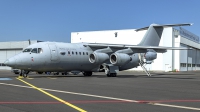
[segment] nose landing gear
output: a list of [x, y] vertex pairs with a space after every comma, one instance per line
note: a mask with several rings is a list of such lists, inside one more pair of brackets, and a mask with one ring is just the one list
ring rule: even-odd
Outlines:
[[30, 71], [21, 70], [19, 77], [20, 78], [24, 78], [22, 77], [27, 78], [28, 74]]

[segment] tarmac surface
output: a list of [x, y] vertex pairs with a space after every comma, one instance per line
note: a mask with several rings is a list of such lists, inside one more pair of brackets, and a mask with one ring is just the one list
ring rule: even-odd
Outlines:
[[79, 111], [96, 112], [173, 112], [177, 112], [200, 111], [200, 72], [182, 72], [170, 73], [162, 72], [150, 73], [153, 75], [149, 77], [143, 72], [132, 72], [128, 71], [120, 72], [117, 77], [108, 77], [103, 73], [94, 73], [94, 75], [90, 77], [85, 77], [81, 74], [77, 75], [61, 75], [57, 76], [51, 75], [44, 75], [36, 74], [33, 72], [29, 74], [29, 78], [17, 78], [18, 75], [13, 74], [9, 71], [0, 71], [0, 111], [3, 112], [62, 112], [75, 112]]

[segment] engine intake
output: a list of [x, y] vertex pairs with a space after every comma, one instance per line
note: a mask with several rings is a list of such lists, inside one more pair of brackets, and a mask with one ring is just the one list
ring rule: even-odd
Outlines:
[[110, 60], [111, 64], [119, 66], [123, 65], [131, 61], [132, 59], [128, 54], [118, 53], [114, 53], [110, 55]]
[[157, 53], [155, 52], [146, 52], [144, 56], [146, 60], [147, 61], [151, 61], [157, 58]]
[[108, 54], [104, 53], [97, 53], [95, 52], [89, 55], [89, 61], [92, 63], [98, 64], [96, 63], [100, 64], [104, 62], [109, 59], [109, 58]]

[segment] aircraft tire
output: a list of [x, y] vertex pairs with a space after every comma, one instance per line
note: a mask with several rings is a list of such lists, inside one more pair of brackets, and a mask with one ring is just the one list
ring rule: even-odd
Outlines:
[[43, 72], [38, 72], [38, 74], [43, 74]]
[[92, 72], [83, 72], [83, 75], [86, 76], [92, 76]]
[[116, 77], [117, 75], [117, 73], [112, 73], [111, 75], [112, 77]]
[[107, 75], [107, 77], [116, 77], [117, 75], [117, 73], [110, 73], [105, 75]]
[[105, 75], [107, 75], [107, 77], [111, 77], [111, 74], [109, 73]]
[[27, 76], [26, 72], [25, 74], [24, 72], [23, 77], [26, 78]]

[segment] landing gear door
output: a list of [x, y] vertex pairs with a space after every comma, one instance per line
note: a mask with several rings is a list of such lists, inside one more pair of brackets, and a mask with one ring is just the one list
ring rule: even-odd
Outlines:
[[57, 48], [55, 44], [48, 44], [50, 49], [51, 57], [52, 62], [53, 61], [57, 61], [58, 59], [58, 53]]

